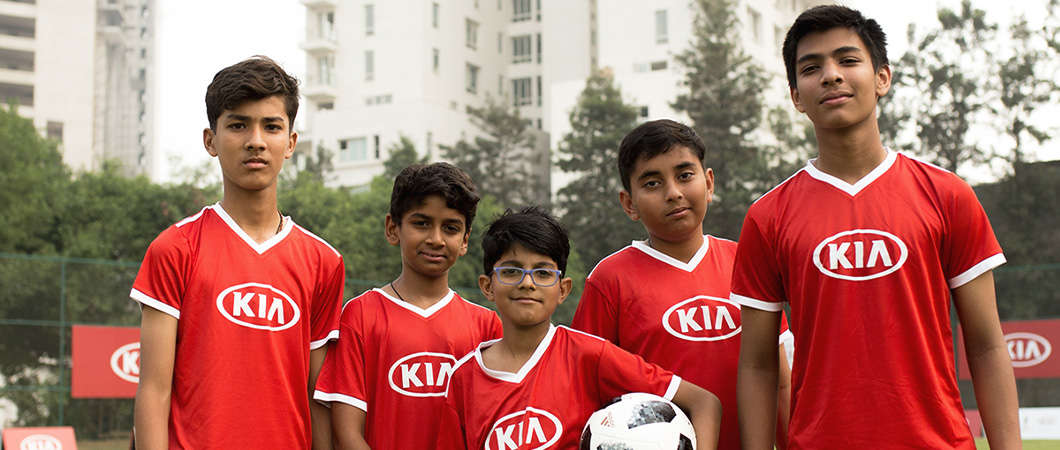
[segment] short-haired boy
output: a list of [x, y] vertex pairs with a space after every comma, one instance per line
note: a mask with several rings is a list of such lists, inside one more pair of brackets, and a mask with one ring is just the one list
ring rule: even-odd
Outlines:
[[402, 274], [386, 286], [368, 291], [348, 302], [342, 309], [339, 338], [326, 360], [317, 384], [314, 398], [331, 405], [334, 436], [340, 448], [405, 449], [434, 448], [447, 384], [458, 359], [481, 341], [501, 336], [501, 324], [495, 312], [461, 299], [448, 285], [448, 271], [466, 251], [479, 197], [471, 179], [461, 170], [447, 163], [408, 166], [395, 179], [389, 212], [385, 219], [385, 238], [401, 250]]
[[[626, 350], [677, 373], [684, 379], [713, 392], [722, 402], [723, 412], [718, 449], [738, 450], [741, 444], [737, 416], [736, 383], [741, 332], [741, 313], [739, 305], [728, 299], [736, 242], [703, 234], [703, 220], [713, 193], [714, 179], [712, 169], [704, 167], [705, 146], [693, 129], [677, 122], [663, 119], [644, 123], [632, 130], [620, 143], [618, 165], [624, 189], [619, 195], [622, 207], [631, 219], [642, 223], [649, 237], [646, 241], [636, 241], [602, 260], [590, 273], [571, 327], [605, 338]], [[789, 378], [784, 370], [777, 389], [781, 390], [778, 422], [786, 425]], [[784, 352], [780, 352], [780, 367], [788, 369]], [[783, 434], [778, 434], [778, 442], [783, 449]], [[785, 335], [781, 342], [790, 336], [783, 323]]]
[[667, 398], [688, 412], [697, 435], [699, 449], [715, 449], [721, 412], [720, 402], [709, 392], [598, 337], [550, 324], [551, 314], [570, 292], [572, 280], [564, 276], [569, 250], [568, 234], [555, 219], [535, 206], [516, 213], [508, 212], [491, 224], [483, 239], [485, 274], [479, 277], [480, 288], [485, 296], [496, 305], [504, 327], [503, 338], [482, 343], [476, 350], [462, 358], [451, 379], [446, 404], [444, 431], [448, 448], [491, 449], [536, 448], [576, 448], [583, 426], [590, 415], [613, 398], [629, 392], [647, 392]]
[[309, 448], [314, 440], [322, 447], [329, 446], [326, 409], [311, 404], [308, 393], [322, 362], [328, 341], [336, 336], [345, 275], [342, 257], [327, 243], [280, 214], [277, 207], [277, 178], [285, 160], [293, 154], [298, 135], [291, 129], [298, 107], [297, 81], [267, 57], [254, 57], [219, 71], [207, 89], [206, 102], [209, 127], [202, 132], [205, 149], [219, 161], [223, 177], [223, 200], [167, 228], [149, 246], [130, 295], [142, 305], [141, 370], [135, 405], [136, 447], [141, 449], [180, 448]]
[[955, 375], [950, 304], [951, 293], [964, 334], [977, 401], [992, 449], [1020, 447], [1015, 383], [996, 308], [992, 269], [1005, 261], [987, 218], [972, 189], [955, 174], [886, 149], [880, 140], [876, 103], [892, 87], [883, 31], [878, 23], [849, 8], [833, 5], [812, 8], [802, 13], [789, 30], [782, 48], [792, 101], [813, 122], [820, 154], [801, 170], [759, 199], [747, 213], [736, 258], [731, 298], [744, 305], [744, 336], [739, 375], [740, 423], [749, 448], [768, 449], [774, 400], [771, 388], [776, 376], [776, 330], [783, 303], [789, 303], [796, 342], [789, 449], [879, 448], [976, 448], [964, 416]]

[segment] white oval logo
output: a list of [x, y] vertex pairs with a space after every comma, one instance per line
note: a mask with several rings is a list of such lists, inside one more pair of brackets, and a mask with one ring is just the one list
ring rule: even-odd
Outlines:
[[818, 270], [828, 276], [839, 279], [854, 281], [862, 281], [882, 277], [897, 271], [908, 259], [908, 248], [897, 236], [884, 231], [868, 229], [856, 229], [838, 233], [822, 241], [814, 250], [813, 261]]
[[388, 371], [388, 380], [393, 390], [403, 395], [415, 397], [438, 397], [445, 396], [449, 379], [457, 362], [456, 358], [451, 355], [443, 353], [422, 352], [405, 356], [394, 363]]
[[669, 308], [662, 317], [662, 325], [667, 332], [680, 339], [691, 341], [715, 341], [727, 339], [737, 335], [741, 332], [742, 326], [740, 319], [740, 305], [728, 299], [706, 296], [697, 296], [682, 301]]
[[110, 362], [110, 366], [113, 372], [121, 379], [134, 383], [138, 383], [138, 378], [140, 367], [140, 342], [134, 342], [120, 347], [111, 355]]
[[1045, 361], [1051, 354], [1051, 343], [1045, 338], [1037, 334], [1026, 332], [1016, 332], [1005, 335], [1005, 339], [1010, 357], [1012, 361], [1012, 366], [1018, 368], [1035, 366]]
[[288, 329], [298, 322], [301, 314], [297, 304], [286, 293], [269, 285], [260, 283], [246, 283], [227, 288], [218, 295], [216, 302], [217, 309], [228, 320], [238, 325], [261, 330], [278, 331]]
[[42, 434], [34, 434], [26, 437], [20, 442], [19, 447], [20, 450], [62, 450], [62, 443], [56, 438], [50, 435]]
[[484, 446], [485, 450], [508, 450], [520, 448], [529, 448], [535, 450], [544, 449], [556, 443], [562, 434], [563, 428], [561, 423], [556, 416], [544, 410], [528, 407], [524, 410], [509, 414], [499, 419], [494, 423]]

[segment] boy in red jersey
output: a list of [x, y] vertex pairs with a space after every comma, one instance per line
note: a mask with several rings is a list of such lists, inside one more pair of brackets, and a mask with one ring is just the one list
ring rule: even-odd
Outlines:
[[148, 249], [130, 295], [142, 305], [141, 370], [135, 405], [136, 448], [146, 449], [183, 448], [304, 448], [330, 448], [326, 409], [310, 401], [308, 393], [323, 360], [327, 342], [336, 336], [345, 275], [342, 257], [333, 247], [280, 214], [277, 207], [277, 178], [285, 160], [293, 154], [298, 135], [291, 129], [298, 107], [297, 81], [270, 59], [257, 56], [219, 71], [207, 89], [206, 100], [209, 127], [202, 132], [206, 150], [219, 160], [223, 177], [223, 200], [164, 230]]
[[[673, 371], [684, 379], [711, 391], [719, 397], [723, 410], [718, 449], [738, 450], [741, 446], [737, 416], [736, 383], [741, 324], [740, 306], [728, 299], [736, 242], [704, 235], [702, 223], [713, 192], [713, 171], [703, 165], [705, 145], [691, 128], [670, 120], [645, 122], [630, 132], [620, 144], [618, 166], [625, 190], [619, 193], [620, 202], [630, 218], [643, 224], [649, 236], [648, 241], [636, 241], [602, 260], [590, 273], [571, 327], [604, 338], [650, 362]], [[778, 385], [780, 402], [778, 421], [782, 430], [787, 422], [788, 372], [783, 369]], [[788, 369], [785, 352], [779, 352], [779, 368]], [[779, 447], [784, 448], [783, 433], [777, 433]], [[785, 340], [791, 335], [782, 323]]]
[[323, 367], [314, 398], [331, 405], [335, 437], [341, 448], [364, 449], [434, 449], [447, 384], [458, 357], [472, 350], [479, 342], [501, 336], [501, 324], [495, 312], [462, 299], [448, 286], [448, 271], [467, 250], [469, 235], [479, 197], [471, 180], [463, 171], [447, 163], [408, 166], [395, 179], [390, 209], [385, 221], [385, 235], [388, 242], [401, 248], [402, 271], [398, 278], [384, 287], [366, 292], [345, 305], [341, 315], [339, 338]]
[[480, 288], [486, 297], [496, 304], [504, 327], [504, 338], [482, 343], [476, 350], [461, 359], [450, 381], [443, 424], [445, 448], [506, 450], [540, 448], [576, 448], [582, 429], [590, 415], [613, 398], [629, 392], [647, 392], [667, 398], [688, 412], [696, 432], [699, 449], [716, 449], [717, 432], [721, 414], [721, 403], [709, 392], [598, 337], [550, 324], [550, 316], [571, 290], [571, 279], [563, 277], [569, 251], [567, 233], [557, 221], [536, 207], [529, 207], [517, 213], [508, 212], [491, 224], [483, 239], [485, 275], [479, 277]]
[[748, 449], [767, 449], [772, 428], [773, 389], [776, 373], [775, 339], [782, 303], [788, 302], [796, 341], [789, 443], [791, 449], [904, 448], [976, 448], [964, 417], [955, 376], [950, 304], [951, 293], [964, 334], [977, 401], [992, 449], [1020, 448], [1015, 381], [998, 320], [991, 270], [1005, 261], [985, 214], [970, 187], [953, 173], [888, 150], [881, 143], [876, 114], [877, 99], [888, 92], [892, 80], [881, 26], [849, 8], [834, 5], [813, 8], [800, 14], [786, 36], [783, 51], [793, 105], [814, 123], [820, 156], [753, 204], [745, 219], [736, 258], [731, 298], [744, 305], [744, 332], [739, 371], [740, 423]]

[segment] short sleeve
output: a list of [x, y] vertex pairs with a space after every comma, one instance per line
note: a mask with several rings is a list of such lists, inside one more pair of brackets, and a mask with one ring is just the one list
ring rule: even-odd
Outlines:
[[680, 377], [661, 367], [646, 361], [639, 356], [628, 352], [610, 342], [604, 341], [599, 357], [598, 372], [599, 402], [605, 404], [614, 398], [630, 392], [643, 392], [657, 395], [672, 400], [681, 381]]
[[317, 289], [317, 297], [313, 299], [311, 316], [311, 339], [310, 348], [315, 349], [324, 345], [330, 340], [337, 339], [339, 334], [339, 319], [341, 312], [345, 274], [343, 259], [339, 256], [336, 263], [328, 270], [324, 271]]
[[572, 328], [603, 338], [614, 343], [618, 344], [618, 309], [614, 295], [605, 295], [596, 281], [592, 278], [588, 278], [571, 324]]
[[313, 398], [323, 403], [340, 402], [368, 411], [368, 401], [366, 382], [367, 371], [365, 357], [365, 348], [363, 322], [361, 315], [362, 310], [359, 299], [354, 299], [343, 309], [339, 329], [339, 337], [327, 354], [317, 381]]
[[970, 186], [955, 176], [952, 199], [946, 204], [947, 228], [943, 237], [940, 258], [950, 288], [954, 289], [997, 267], [1006, 261], [986, 214]]
[[786, 301], [776, 252], [770, 235], [754, 214], [755, 204], [747, 214], [741, 232], [734, 263], [731, 299], [739, 304], [757, 309], [776, 312], [782, 310], [782, 302]]
[[151, 307], [179, 319], [191, 257], [189, 246], [176, 227], [171, 226], [157, 237], [150, 245], [145, 255], [130, 293], [130, 297], [143, 305]]

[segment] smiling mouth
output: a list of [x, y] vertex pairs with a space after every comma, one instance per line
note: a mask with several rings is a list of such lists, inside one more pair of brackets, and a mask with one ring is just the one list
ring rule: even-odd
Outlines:
[[539, 299], [529, 298], [524, 297], [522, 298], [516, 298], [512, 299], [513, 302], [520, 303], [543, 303], [543, 301]]
[[671, 211], [666, 214], [668, 217], [671, 216], [675, 216], [690, 210], [690, 208], [686, 207], [681, 207], [675, 209]]
[[843, 94], [835, 95], [831, 95], [827, 97], [820, 101], [821, 104], [832, 104], [841, 102], [849, 98], [851, 98], [854, 96], [851, 94], [847, 94]]
[[243, 163], [245, 166], [253, 168], [264, 167], [268, 165], [268, 164], [265, 160], [257, 158], [252, 158], [244, 161]]

